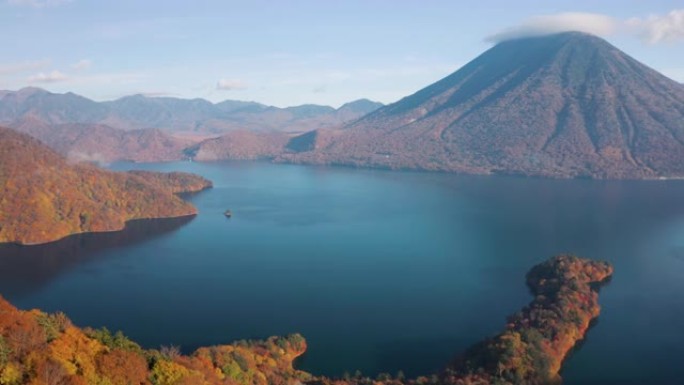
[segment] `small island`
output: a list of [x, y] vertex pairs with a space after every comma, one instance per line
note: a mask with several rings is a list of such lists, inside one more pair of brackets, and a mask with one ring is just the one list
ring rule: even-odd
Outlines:
[[527, 283], [535, 297], [530, 304], [509, 318], [503, 332], [470, 348], [441, 373], [411, 379], [381, 374], [375, 380], [359, 375], [342, 379], [322, 377], [294, 369], [293, 361], [306, 351], [306, 340], [297, 333], [286, 337], [271, 337], [263, 341], [239, 341], [232, 344], [200, 348], [188, 356], [181, 354], [177, 348], [144, 349], [118, 332], [113, 334], [106, 329], [82, 329], [73, 325], [63, 313], [47, 314], [38, 310], [20, 311], [0, 297], [0, 383], [9, 385], [30, 384], [57, 384], [74, 385], [97, 384], [209, 385], [218, 384], [265, 385], [273, 384], [368, 385], [448, 384], [459, 385], [552, 384], [562, 382], [559, 373], [562, 362], [587, 332], [591, 323], [600, 314], [597, 287], [611, 277], [614, 268], [607, 263], [565, 255], [552, 258], [532, 268], [527, 275]]

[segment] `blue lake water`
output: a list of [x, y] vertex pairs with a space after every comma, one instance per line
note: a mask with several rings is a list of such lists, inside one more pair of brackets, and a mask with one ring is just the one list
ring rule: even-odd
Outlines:
[[[338, 375], [358, 369], [369, 375], [402, 370], [408, 375], [426, 374], [439, 369], [467, 346], [502, 329], [506, 317], [532, 300], [523, 280], [528, 268], [553, 255], [566, 252], [613, 262], [616, 276], [601, 292], [602, 315], [583, 345], [568, 361], [563, 373], [567, 384], [674, 384], [684, 377], [684, 220], [684, 182], [553, 180], [325, 168], [249, 162], [221, 163], [114, 164], [111, 168], [192, 171], [213, 180], [215, 188], [189, 197], [201, 212], [193, 219], [133, 222], [124, 232], [77, 236], [52, 244], [34, 247], [0, 246], [0, 293], [20, 307], [66, 312], [76, 324], [121, 330], [147, 347], [175, 344], [187, 351], [201, 345], [225, 343], [238, 339], [301, 332], [311, 346], [298, 367], [319, 374]], [[226, 208], [234, 211], [231, 220], [222, 216]]]

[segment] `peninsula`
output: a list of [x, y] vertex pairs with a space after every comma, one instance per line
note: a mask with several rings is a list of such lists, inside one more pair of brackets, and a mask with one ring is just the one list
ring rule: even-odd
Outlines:
[[104, 170], [88, 163], [74, 163], [30, 136], [5, 128], [0, 128], [0, 243], [38, 244], [54, 241], [76, 233], [122, 230], [128, 220], [190, 216], [197, 213], [196, 208], [178, 197], [177, 193], [198, 191], [211, 187], [211, 182], [199, 176], [185, 173], [115, 172]]
[[472, 347], [445, 369], [442, 373], [410, 379], [401, 376], [379, 375], [375, 380], [359, 375], [342, 379], [331, 379], [296, 370], [293, 365], [294, 360], [306, 351], [306, 340], [299, 334], [282, 337], [271, 337], [263, 341], [241, 341], [228, 345], [199, 348], [191, 355], [182, 355], [177, 348], [162, 347], [158, 350], [146, 350], [120, 333], [111, 334], [108, 330], [81, 329], [73, 325], [63, 313], [47, 314], [38, 310], [20, 311], [0, 297], [0, 383], [9, 385], [28, 384], [153, 384], [157, 385], [198, 384], [309, 384], [334, 385], [475, 384], [538, 384], [561, 383], [559, 372], [562, 362], [587, 332], [591, 322], [601, 313], [596, 288], [612, 276], [613, 270], [610, 264], [571, 256], [557, 256], [532, 268], [527, 275], [527, 283], [535, 296], [534, 300], [521, 311], [510, 317], [503, 332]]

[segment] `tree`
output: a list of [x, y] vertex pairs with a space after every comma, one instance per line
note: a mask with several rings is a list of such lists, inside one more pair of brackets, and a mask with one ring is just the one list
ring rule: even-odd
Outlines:
[[112, 385], [132, 385], [147, 384], [148, 370], [145, 358], [133, 352], [120, 349], [115, 349], [108, 353], [100, 355], [97, 359], [98, 370], [102, 376], [110, 380]]
[[7, 343], [2, 335], [0, 335], [0, 367], [2, 367], [6, 365], [9, 359], [12, 352], [11, 348], [7, 345]]

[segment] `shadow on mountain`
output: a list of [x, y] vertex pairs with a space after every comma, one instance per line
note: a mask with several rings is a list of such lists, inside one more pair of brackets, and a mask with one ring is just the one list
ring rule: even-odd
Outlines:
[[112, 232], [77, 234], [52, 243], [29, 246], [13, 244], [0, 244], [0, 292], [7, 297], [13, 298], [24, 295], [38, 287], [46, 284], [57, 276], [82, 263], [95, 258], [103, 251], [145, 242], [161, 235], [173, 232], [190, 222], [195, 216], [163, 219], [148, 219], [129, 221], [124, 230]]

